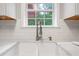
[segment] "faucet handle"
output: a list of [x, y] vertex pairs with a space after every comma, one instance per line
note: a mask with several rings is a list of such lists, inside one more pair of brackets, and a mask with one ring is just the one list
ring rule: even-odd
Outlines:
[[49, 41], [52, 41], [52, 37], [51, 36], [47, 38], [49, 38]]

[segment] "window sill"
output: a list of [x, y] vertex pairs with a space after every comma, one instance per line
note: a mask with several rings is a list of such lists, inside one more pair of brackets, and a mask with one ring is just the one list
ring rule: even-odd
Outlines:
[[[41, 26], [44, 28], [59, 28], [59, 26], [57, 25], [52, 26], [48, 25], [50, 26]], [[24, 28], [35, 28], [37, 26], [21, 26]]]

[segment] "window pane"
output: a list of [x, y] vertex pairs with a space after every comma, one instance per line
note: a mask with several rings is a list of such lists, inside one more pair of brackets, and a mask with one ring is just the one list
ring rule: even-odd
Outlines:
[[38, 4], [34, 3], [28, 3], [27, 5], [28, 9], [27, 7], [27, 12], [28, 18], [27, 16], [28, 20], [28, 26], [32, 26], [36, 25], [36, 22], [37, 20], [42, 22], [42, 25], [49, 25], [49, 26], [53, 24], [52, 21], [54, 20], [52, 20], [54, 13], [55, 15], [54, 10], [54, 3], [36, 3]]
[[28, 19], [28, 25], [35, 25], [35, 19]]
[[52, 18], [52, 11], [48, 11], [46, 12], [45, 13], [45, 18]]
[[37, 18], [44, 18], [45, 16], [45, 12], [39, 11], [41, 12], [37, 12]]
[[45, 19], [45, 25], [52, 25], [52, 19]]
[[37, 19], [37, 20], [42, 22], [42, 25], [44, 25], [44, 19]]
[[34, 5], [32, 4], [28, 4], [28, 9], [34, 9]]
[[28, 18], [35, 18], [35, 12], [33, 11], [28, 11]]
[[46, 3], [42, 4], [39, 4], [37, 5], [38, 9], [44, 10], [51, 9], [52, 9], [52, 3]]

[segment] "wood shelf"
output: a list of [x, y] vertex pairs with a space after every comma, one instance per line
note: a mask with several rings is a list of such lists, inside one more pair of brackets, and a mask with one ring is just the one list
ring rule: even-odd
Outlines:
[[0, 20], [15, 20], [15, 19], [9, 16], [1, 15], [0, 18]]
[[72, 16], [65, 19], [63, 20], [79, 20], [79, 15], [74, 15], [76, 16]]

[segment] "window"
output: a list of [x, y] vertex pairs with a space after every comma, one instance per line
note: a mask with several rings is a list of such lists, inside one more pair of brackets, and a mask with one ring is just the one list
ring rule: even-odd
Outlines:
[[52, 3], [26, 3], [25, 6], [25, 11], [24, 9], [25, 13], [24, 23], [24, 27], [35, 27], [36, 26], [36, 22], [39, 21], [43, 22], [42, 23], [42, 26], [45, 27], [52, 27], [57, 26], [57, 18], [58, 16], [57, 15], [58, 11], [57, 13], [57, 8], [56, 4]]

